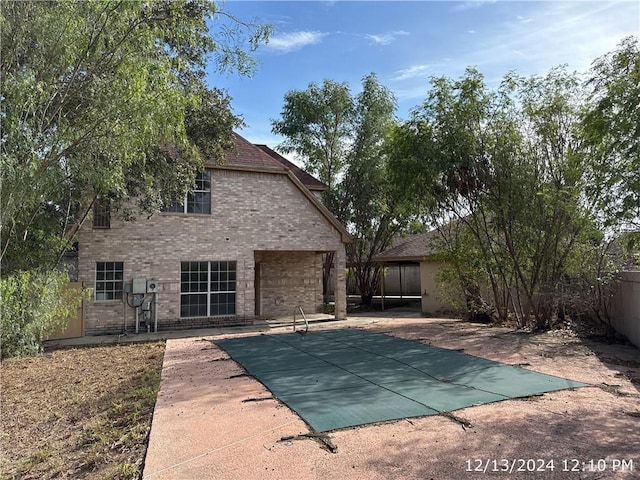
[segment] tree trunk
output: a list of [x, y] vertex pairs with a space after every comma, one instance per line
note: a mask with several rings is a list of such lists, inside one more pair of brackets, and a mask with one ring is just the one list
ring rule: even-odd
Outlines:
[[367, 293], [361, 293], [361, 304], [364, 305], [371, 305], [374, 294], [370, 292]]
[[331, 270], [333, 266], [334, 254], [333, 252], [329, 252], [324, 255], [323, 264], [323, 303], [328, 305], [330, 296], [329, 291], [330, 291], [331, 275]]

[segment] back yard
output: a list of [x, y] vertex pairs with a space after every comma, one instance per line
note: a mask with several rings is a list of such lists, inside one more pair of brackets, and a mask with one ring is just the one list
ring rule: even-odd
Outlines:
[[[640, 351], [628, 345], [604, 343], [600, 337], [565, 329], [533, 334], [448, 319], [396, 318], [358, 318], [340, 324], [333, 322], [312, 325], [311, 329], [360, 328], [464, 352], [497, 361], [592, 384], [593, 386], [466, 408], [447, 416], [421, 417], [331, 431], [321, 439], [311, 437], [308, 426], [209, 341], [220, 336], [176, 339], [162, 342], [55, 350], [34, 358], [3, 360], [1, 423], [2, 479], [43, 479], [54, 478], [109, 479], [139, 478], [144, 467], [145, 478], [288, 479], [350, 478], [355, 479], [540, 478], [585, 479], [608, 478], [640, 478]], [[149, 451], [144, 464], [151, 418], [157, 394], [164, 355], [165, 377], [157, 401]], [[269, 333], [285, 332], [282, 328], [272, 328]]]
[[146, 449], [146, 443], [159, 383], [165, 342], [93, 347], [52, 351], [34, 358], [3, 359], [1, 371], [2, 391], [0, 447], [2, 466], [0, 475], [1, 479], [39, 479], [62, 478], [87, 479], [125, 479], [138, 478]]

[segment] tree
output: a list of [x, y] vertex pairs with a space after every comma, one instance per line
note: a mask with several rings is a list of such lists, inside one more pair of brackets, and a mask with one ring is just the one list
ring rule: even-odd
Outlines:
[[[362, 90], [354, 99], [347, 84], [325, 79], [321, 87], [312, 82], [305, 91], [290, 91], [285, 96], [281, 119], [272, 121], [273, 132], [285, 136], [285, 141], [278, 147], [288, 153], [295, 152], [304, 160], [306, 168], [329, 186], [324, 195], [325, 206], [347, 227], [354, 240], [347, 247], [347, 260], [353, 267], [363, 303], [370, 303], [380, 279], [380, 269], [372, 263], [372, 257], [388, 246], [393, 235], [402, 225], [392, 186], [387, 180], [384, 141], [389, 130], [394, 121], [395, 99], [390, 91], [379, 83], [374, 74], [369, 74], [362, 80]], [[327, 292], [333, 258], [331, 254], [325, 256], [324, 288]]]
[[279, 120], [272, 120], [272, 132], [281, 135], [286, 139], [279, 145], [279, 149], [286, 153], [297, 153], [304, 161], [307, 170], [328, 186], [323, 199], [328, 208], [340, 218], [339, 206], [334, 195], [339, 177], [345, 165], [350, 143], [353, 137], [355, 110], [354, 102], [348, 84], [325, 79], [321, 87], [315, 83], [310, 83], [307, 89], [302, 91], [294, 90], [285, 93], [284, 106]]
[[[212, 1], [177, 0], [79, 2], [62, 0], [45, 2], [5, 1], [0, 7], [0, 118], [3, 124], [0, 145], [0, 285], [3, 295], [3, 353], [33, 352], [42, 340], [72, 313], [74, 299], [64, 297], [62, 289], [66, 276], [57, 272], [62, 255], [98, 200], [111, 203], [111, 210], [126, 218], [141, 214], [151, 215], [172, 198], [186, 194], [204, 160], [221, 160], [224, 148], [232, 144], [232, 130], [241, 121], [231, 113], [228, 96], [219, 90], [207, 88], [204, 78], [208, 58], [213, 55], [220, 69], [231, 68], [249, 74], [254, 64], [242, 47], [244, 38], [248, 37], [250, 50], [269, 37], [269, 27], [242, 22], [218, 10]], [[214, 39], [209, 29], [220, 16], [230, 21]]]
[[393, 135], [393, 168], [395, 181], [406, 185], [411, 194], [422, 200], [423, 208], [441, 228], [445, 242], [445, 256], [458, 274], [458, 280], [472, 314], [475, 307], [486, 305], [482, 291], [490, 291], [492, 309], [486, 312], [504, 320], [513, 312], [521, 325], [528, 325], [532, 316], [535, 328], [548, 326], [558, 302], [558, 293], [563, 279], [569, 272], [570, 259], [577, 243], [584, 241], [592, 225], [584, 200], [584, 165], [579, 160], [583, 142], [576, 135], [576, 127], [582, 105], [578, 77], [556, 68], [544, 77], [523, 78], [512, 74], [506, 76], [497, 92], [488, 90], [480, 73], [472, 68], [460, 79], [434, 78], [432, 89], [422, 106], [414, 111], [411, 120], [398, 127]]
[[582, 134], [589, 148], [588, 153], [593, 166], [589, 190], [590, 195], [598, 200], [598, 206], [602, 212], [602, 220], [609, 228], [621, 223], [640, 225], [640, 123], [638, 119], [640, 115], [640, 41], [638, 37], [627, 37], [618, 45], [617, 49], [595, 60], [592, 66], [587, 83], [590, 96], [590, 103], [582, 120]]
[[[107, 197], [115, 204], [130, 205], [133, 199], [138, 200], [136, 207], [151, 215], [163, 201], [183, 193], [202, 164], [203, 156], [219, 158], [221, 150], [230, 143], [232, 129], [240, 121], [230, 113], [228, 99], [222, 92], [205, 88], [204, 71], [210, 53], [229, 64], [246, 65], [246, 59], [233, 43], [217, 42], [209, 33], [208, 23], [218, 12], [213, 2], [177, 1], [124, 2], [115, 0], [102, 2], [3, 2], [0, 12], [1, 31], [1, 67], [0, 97], [2, 104], [2, 188], [0, 196], [0, 258], [5, 275], [22, 268], [54, 268], [70, 237], [69, 230], [82, 224], [98, 197]], [[249, 24], [245, 26], [254, 46], [268, 35], [268, 28]], [[194, 119], [206, 121], [214, 128], [211, 135], [205, 137]]]
[[398, 199], [388, 179], [384, 146], [387, 134], [394, 123], [395, 99], [391, 92], [379, 83], [375, 75], [371, 74], [363, 78], [363, 87], [355, 102], [354, 137], [347, 159], [345, 173], [340, 186], [341, 197], [346, 213], [346, 224], [353, 238], [352, 242], [346, 245], [347, 258], [351, 264], [363, 305], [370, 304], [379, 286], [382, 271], [380, 265], [373, 263], [373, 257], [388, 247], [392, 239], [405, 222], [400, 212]]
[[[272, 120], [272, 132], [286, 137], [279, 149], [286, 153], [295, 152], [303, 158], [305, 167], [310, 173], [315, 174], [328, 188], [323, 194], [323, 202], [339, 220], [343, 220], [343, 209], [338, 200], [336, 184], [344, 166], [348, 142], [351, 134], [354, 111], [353, 101], [348, 84], [325, 80], [321, 88], [315, 83], [310, 83], [306, 91], [293, 90], [286, 93], [280, 120]], [[323, 288], [326, 304], [334, 258], [333, 252], [324, 255]]]

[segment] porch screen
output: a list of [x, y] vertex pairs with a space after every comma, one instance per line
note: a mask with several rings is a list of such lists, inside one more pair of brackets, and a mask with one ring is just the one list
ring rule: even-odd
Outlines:
[[236, 261], [213, 261], [209, 262], [181, 262], [181, 317], [217, 316], [228, 315], [235, 315], [236, 311]]

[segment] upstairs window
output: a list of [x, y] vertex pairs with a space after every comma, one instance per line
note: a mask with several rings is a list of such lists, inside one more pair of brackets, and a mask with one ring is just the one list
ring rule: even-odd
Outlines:
[[102, 198], [98, 198], [94, 203], [93, 208], [93, 228], [101, 228], [110, 229], [110, 200]]
[[173, 212], [189, 214], [211, 214], [211, 172], [207, 170], [199, 173], [196, 178], [194, 191], [186, 196], [182, 201], [174, 201], [169, 205], [162, 209], [163, 212]]

